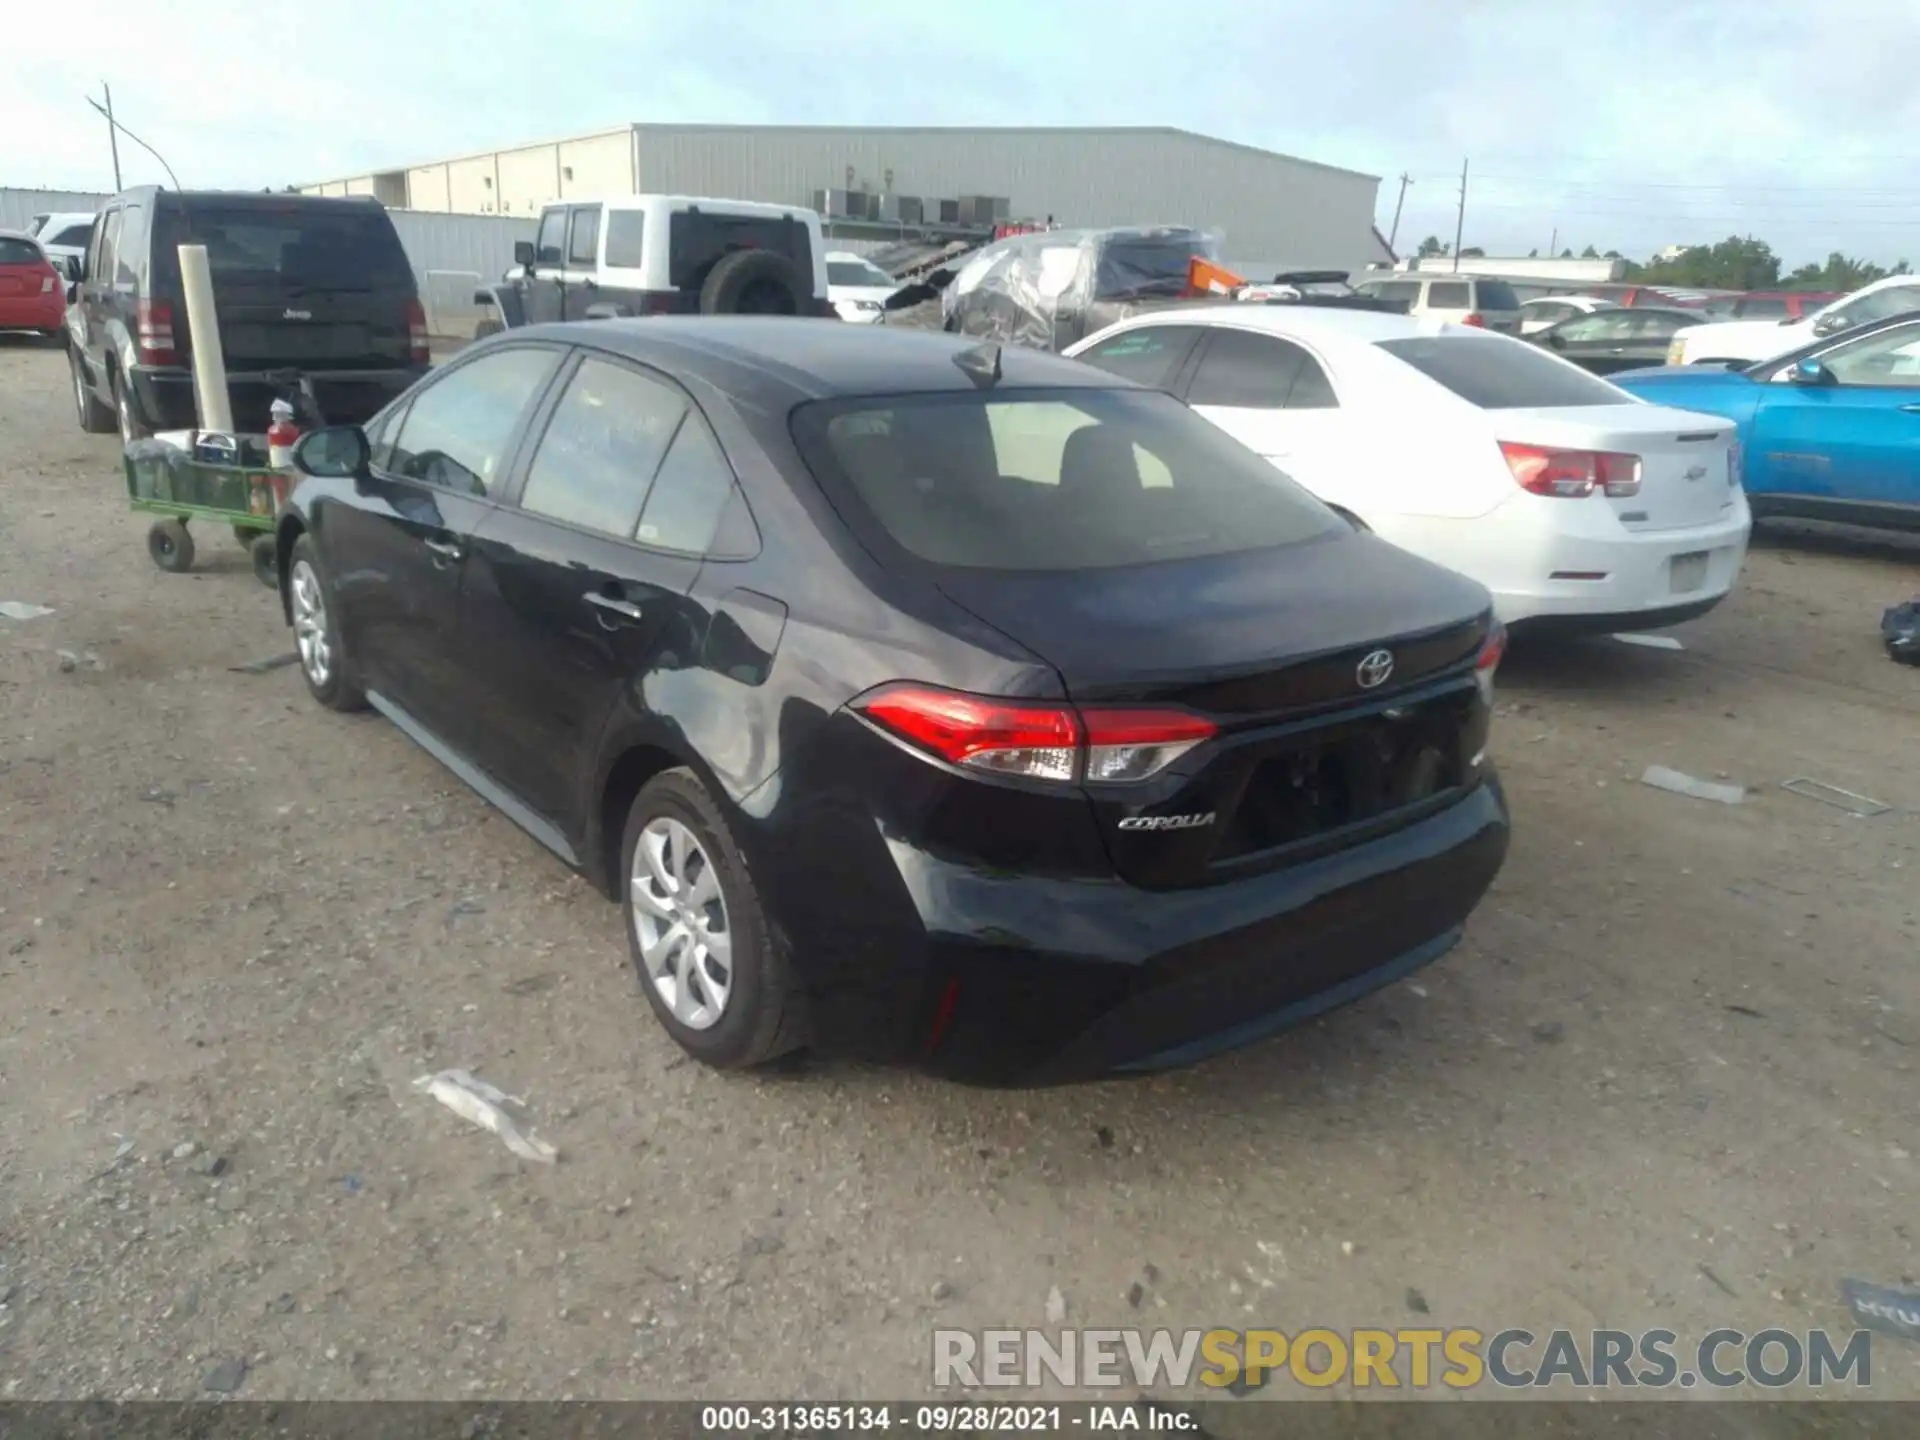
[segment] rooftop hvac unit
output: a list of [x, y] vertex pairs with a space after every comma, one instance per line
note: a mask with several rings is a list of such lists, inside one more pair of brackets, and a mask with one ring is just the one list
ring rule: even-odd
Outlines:
[[917, 197], [887, 195], [880, 198], [878, 217], [882, 222], [919, 224], [924, 214], [922, 201]]
[[960, 201], [956, 199], [949, 199], [943, 198], [938, 201], [939, 222], [943, 224], [954, 225], [962, 223], [960, 217]]

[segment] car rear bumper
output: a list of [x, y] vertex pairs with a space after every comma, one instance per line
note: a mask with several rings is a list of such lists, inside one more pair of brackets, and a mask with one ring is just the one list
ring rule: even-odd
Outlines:
[[[306, 372], [327, 422], [331, 424], [359, 424], [367, 420], [427, 372], [424, 367]], [[153, 430], [189, 429], [198, 423], [191, 372], [185, 368], [136, 366], [131, 369], [132, 393], [140, 416]], [[269, 427], [271, 402], [287, 393], [286, 375], [294, 371], [230, 372], [228, 386], [236, 429], [248, 433], [262, 433]]]
[[1450, 950], [1504, 861], [1509, 818], [1498, 780], [1489, 774], [1450, 807], [1390, 835], [1295, 866], [1229, 884], [1177, 891], [1148, 891], [1119, 882], [1008, 876], [944, 860], [897, 844], [892, 852], [921, 921], [920, 934], [899, 937], [896, 960], [915, 955], [925, 963], [922, 1000], [904, 1020], [904, 1053], [937, 1074], [987, 1084], [1045, 1084], [1177, 1066], [1262, 1038], [1392, 982]]
[[53, 293], [19, 296], [0, 296], [0, 330], [58, 330], [64, 325], [65, 307], [63, 294]]

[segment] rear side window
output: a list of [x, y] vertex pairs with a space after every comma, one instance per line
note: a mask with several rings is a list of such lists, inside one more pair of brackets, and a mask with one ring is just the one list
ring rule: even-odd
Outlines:
[[606, 218], [607, 235], [605, 265], [610, 268], [640, 269], [643, 265], [644, 253], [644, 213], [638, 210], [617, 209], [608, 212]]
[[1463, 282], [1435, 282], [1428, 287], [1426, 305], [1432, 309], [1455, 310], [1467, 310], [1472, 307], [1470, 286]]
[[1418, 303], [1421, 287], [1418, 282], [1406, 281], [1387, 281], [1383, 282], [1370, 282], [1356, 287], [1358, 293], [1380, 300], [1408, 304]]
[[1520, 307], [1520, 298], [1507, 283], [1496, 280], [1479, 280], [1474, 283], [1479, 307], [1496, 311], [1517, 311]]
[[786, 257], [810, 280], [813, 264], [807, 227], [797, 219], [711, 213], [692, 208], [672, 214], [669, 223], [669, 283], [676, 288], [696, 286], [715, 262], [731, 251], [746, 249], [769, 250]]
[[39, 265], [43, 259], [43, 253], [33, 241], [18, 237], [0, 236], [0, 265]]
[[496, 485], [508, 457], [506, 452], [522, 416], [546, 382], [558, 361], [557, 351], [530, 347], [498, 350], [454, 368], [418, 392], [400, 426], [390, 460], [393, 473], [463, 493], [485, 495]]
[[371, 204], [337, 202], [330, 204], [238, 204], [193, 200], [159, 209], [153, 251], [156, 266], [172, 276], [178, 273], [177, 248], [182, 244], [204, 245], [215, 282], [283, 288], [313, 287], [346, 290], [413, 288], [412, 269], [386, 211]]
[[1466, 335], [1411, 338], [1376, 342], [1378, 347], [1470, 403], [1488, 409], [1614, 405], [1629, 403], [1626, 395], [1611, 385], [1555, 358], [1531, 345], [1497, 336]]
[[574, 374], [540, 441], [519, 501], [523, 510], [625, 539], [633, 536], [655, 474], [688, 405], [678, 391], [631, 368], [588, 357]]
[[734, 476], [712, 432], [698, 415], [689, 412], [675, 435], [647, 499], [635, 538], [645, 545], [695, 554], [704, 553], [713, 541], [723, 511], [734, 491]]
[[1151, 388], [1167, 388], [1202, 332], [1198, 326], [1156, 325], [1128, 331], [1102, 342], [1076, 357], [1081, 361]]
[[1196, 370], [1187, 395], [1189, 404], [1254, 409], [1283, 409], [1306, 355], [1301, 348], [1274, 337], [1226, 327], [1216, 328]]
[[1007, 571], [1059, 571], [1149, 564], [1285, 546], [1339, 528], [1332, 513], [1270, 465], [1166, 394], [1118, 389], [950, 393], [814, 403], [795, 412], [794, 434], [803, 456], [853, 525], [873, 528], [914, 557], [936, 566]]

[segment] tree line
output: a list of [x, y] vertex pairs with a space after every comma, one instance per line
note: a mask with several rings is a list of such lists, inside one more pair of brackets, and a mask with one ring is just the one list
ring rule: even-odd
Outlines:
[[[1614, 250], [1601, 251], [1589, 244], [1578, 256], [1572, 248], [1563, 249], [1559, 258], [1603, 259], [1624, 261], [1624, 279], [1652, 285], [1745, 291], [1783, 290], [1846, 292], [1891, 274], [1911, 273], [1910, 263], [1903, 258], [1890, 269], [1834, 250], [1823, 263], [1808, 263], [1783, 274], [1783, 263], [1766, 242], [1753, 237], [1731, 236], [1717, 243], [1689, 247], [1672, 259], [1635, 261]], [[1420, 258], [1448, 256], [1451, 248], [1434, 235], [1422, 241], [1417, 252]], [[1468, 246], [1460, 250], [1461, 258], [1484, 257], [1484, 249]], [[1536, 249], [1528, 258], [1540, 257]]]

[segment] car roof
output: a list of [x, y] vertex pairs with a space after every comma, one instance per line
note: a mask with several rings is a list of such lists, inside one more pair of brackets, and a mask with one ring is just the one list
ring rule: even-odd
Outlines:
[[[990, 349], [994, 342], [907, 327], [849, 325], [836, 320], [748, 316], [654, 316], [535, 325], [511, 330], [512, 337], [558, 341], [589, 347], [705, 381], [719, 389], [768, 406], [787, 407], [804, 401], [856, 396], [972, 391], [976, 385], [954, 360], [965, 351]], [[1050, 353], [1012, 344], [1000, 346], [1001, 386], [1008, 388], [1137, 388], [1132, 382]]]
[[1120, 322], [1128, 330], [1151, 324], [1185, 324], [1222, 325], [1314, 339], [1327, 338], [1363, 343], [1445, 334], [1473, 336], [1488, 334], [1484, 330], [1415, 316], [1331, 306], [1230, 303], [1167, 309]]
[[740, 214], [764, 217], [803, 216], [817, 213], [806, 206], [752, 201], [722, 197], [675, 194], [642, 193], [550, 201], [542, 210], [581, 206], [598, 205], [611, 210], [643, 210], [663, 206], [670, 209], [699, 207], [724, 214]]

